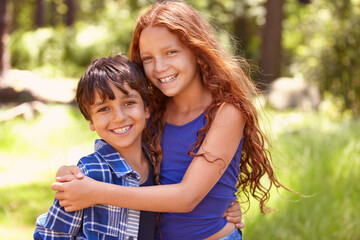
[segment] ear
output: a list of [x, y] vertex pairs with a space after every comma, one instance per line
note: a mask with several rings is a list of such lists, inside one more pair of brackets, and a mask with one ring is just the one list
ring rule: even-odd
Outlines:
[[196, 60], [197, 64], [201, 65], [199, 64], [201, 64], [201, 59], [200, 61], [199, 57], [196, 56]]
[[90, 120], [88, 120], [90, 129], [91, 131], [95, 131], [96, 130], [94, 125], [92, 121]]
[[145, 107], [145, 119], [149, 119], [150, 118], [150, 114], [149, 109], [148, 107]]

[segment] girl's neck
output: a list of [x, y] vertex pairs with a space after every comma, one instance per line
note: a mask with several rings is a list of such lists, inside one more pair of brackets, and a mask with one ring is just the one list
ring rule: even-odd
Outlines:
[[173, 97], [168, 100], [166, 108], [166, 122], [176, 125], [183, 125], [193, 120], [201, 114], [211, 103], [212, 99], [211, 92], [203, 87], [197, 91], [187, 95], [178, 95]]
[[195, 109], [201, 108], [205, 109], [208, 105], [210, 105], [212, 99], [210, 90], [204, 87], [199, 75], [199, 77], [195, 79], [194, 79], [187, 89], [170, 98], [167, 103], [167, 107], [171, 107], [176, 109], [177, 111], [186, 112], [192, 111]]

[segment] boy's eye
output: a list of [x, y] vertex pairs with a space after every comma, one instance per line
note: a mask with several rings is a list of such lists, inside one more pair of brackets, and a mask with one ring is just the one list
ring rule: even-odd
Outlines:
[[108, 110], [110, 108], [106, 107], [103, 107], [99, 109], [98, 112], [103, 112]]
[[126, 101], [124, 105], [127, 106], [132, 105], [136, 103], [135, 101]]

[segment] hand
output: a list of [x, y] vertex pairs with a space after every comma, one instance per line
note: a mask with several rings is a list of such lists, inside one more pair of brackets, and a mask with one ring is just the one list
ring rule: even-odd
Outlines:
[[95, 199], [96, 201], [96, 188], [97, 190], [96, 184], [98, 182], [88, 177], [85, 177], [81, 180], [75, 179], [70, 182], [56, 182], [51, 185], [51, 188], [56, 191], [55, 198], [59, 200], [60, 206], [64, 207], [65, 211], [69, 212], [78, 210], [86, 208], [96, 204]]
[[74, 178], [81, 179], [84, 177], [84, 176], [80, 168], [74, 165], [69, 165], [71, 166], [63, 166], [59, 168], [56, 174], [56, 181], [60, 182], [64, 182], [73, 180]]
[[243, 222], [242, 224], [242, 213], [240, 205], [237, 201], [234, 201], [224, 214], [224, 217], [230, 222], [234, 223], [238, 229], [243, 229], [245, 226]]

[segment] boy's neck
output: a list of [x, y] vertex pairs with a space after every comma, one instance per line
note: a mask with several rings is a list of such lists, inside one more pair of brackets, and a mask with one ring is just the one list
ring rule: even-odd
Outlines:
[[145, 155], [142, 149], [142, 146], [143, 145], [139, 144], [131, 148], [125, 149], [120, 149], [122, 150], [117, 152], [125, 159], [125, 160], [130, 166], [130, 167], [140, 175], [140, 184], [144, 183], [147, 180], [148, 176], [149, 169], [148, 160]]
[[120, 155], [122, 156], [129, 165], [137, 165], [141, 163], [144, 159], [145, 158], [144, 153], [143, 153], [141, 144], [136, 145], [138, 146], [133, 146], [130, 148], [117, 150]]

